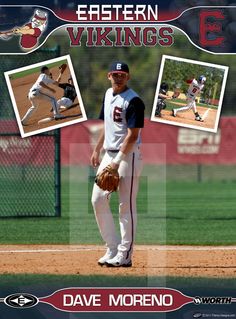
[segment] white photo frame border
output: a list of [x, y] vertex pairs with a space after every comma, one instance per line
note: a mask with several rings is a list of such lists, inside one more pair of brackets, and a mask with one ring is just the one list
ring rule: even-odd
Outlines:
[[[227, 66], [220, 65], [206, 62], [193, 60], [174, 56], [166, 55], [162, 55], [161, 63], [159, 73], [155, 94], [152, 111], [150, 120], [156, 122], [160, 123], [173, 125], [178, 126], [195, 129], [204, 131], [216, 133], [217, 132], [220, 116], [225, 89], [228, 72], [229, 67]], [[224, 74], [222, 82], [220, 95], [216, 118], [214, 128], [206, 128], [195, 125], [181, 123], [173, 121], [162, 119], [158, 119], [155, 115], [155, 111], [158, 98], [159, 89], [162, 81], [163, 72], [165, 64], [166, 59], [172, 60], [189, 63], [206, 66], [215, 68], [222, 69], [224, 70]]]
[[[82, 99], [79, 87], [77, 81], [74, 70], [70, 55], [65, 55], [60, 57], [59, 57], [48, 60], [43, 61], [23, 67], [8, 71], [4, 72], [4, 74], [8, 89], [13, 107], [17, 122], [20, 132], [22, 138], [28, 137], [34, 135], [42, 133], [67, 126], [85, 121], [87, 120], [87, 117]], [[22, 125], [21, 120], [19, 113], [17, 104], [10, 79], [10, 76], [17, 73], [35, 68], [57, 62], [63, 61], [67, 61], [72, 79], [74, 84], [77, 95], [82, 116], [77, 119], [68, 121], [64, 123], [55, 124], [51, 126], [44, 128], [25, 133]]]

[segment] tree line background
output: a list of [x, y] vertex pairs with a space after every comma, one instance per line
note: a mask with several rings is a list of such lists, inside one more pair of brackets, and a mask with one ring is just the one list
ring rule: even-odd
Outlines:
[[[236, 114], [234, 105], [236, 98], [235, 82], [236, 80], [236, 69], [235, 56], [231, 55], [215, 55], [201, 50], [192, 45], [184, 35], [178, 31], [175, 31], [174, 38], [174, 44], [170, 47], [162, 47], [158, 45], [154, 47], [147, 47], [143, 46], [139, 47], [132, 46], [128, 47], [86, 47], [86, 34], [83, 34], [82, 46], [70, 47], [69, 37], [66, 31], [59, 30], [50, 36], [43, 47], [52, 47], [58, 45], [61, 47], [61, 55], [70, 54], [85, 108], [88, 118], [97, 118], [99, 114], [105, 90], [111, 86], [107, 78], [109, 66], [113, 61], [121, 60], [129, 64], [130, 69], [131, 79], [128, 85], [135, 90], [143, 100], [146, 106], [145, 116], [150, 118], [153, 105], [161, 60], [163, 54], [221, 65], [229, 66], [229, 70], [221, 113], [229, 115]], [[170, 68], [167, 80], [171, 83], [180, 82], [182, 83], [185, 77], [202, 71], [200, 65], [198, 70], [193, 70], [194, 65], [187, 65], [184, 70], [179, 67], [177, 71]], [[206, 72], [214, 72], [212, 76], [208, 77], [206, 85], [208, 88], [216, 81], [222, 82], [221, 75], [210, 69]], [[186, 90], [185, 84], [183, 82], [183, 90]], [[221, 85], [217, 86], [220, 90]]]
[[194, 78], [198, 80], [200, 75], [204, 75], [207, 79], [204, 86], [203, 93], [202, 91], [201, 96], [205, 99], [209, 98], [213, 98], [213, 93], [215, 99], [219, 99], [220, 97], [221, 90], [223, 79], [224, 74], [224, 70], [213, 67], [195, 64], [189, 62], [179, 61], [173, 60], [166, 58], [164, 63], [164, 67], [162, 77], [162, 82], [166, 82], [169, 86], [169, 90], [174, 91], [175, 88], [180, 88], [182, 93], [186, 93], [189, 86], [185, 81]]

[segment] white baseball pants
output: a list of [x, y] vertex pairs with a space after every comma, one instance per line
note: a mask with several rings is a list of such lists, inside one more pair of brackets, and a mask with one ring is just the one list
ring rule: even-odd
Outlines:
[[183, 107], [175, 109], [176, 113], [181, 112], [187, 111], [191, 109], [193, 109], [191, 110], [195, 113], [197, 112], [195, 100], [191, 98], [187, 98], [187, 105]]
[[73, 104], [72, 100], [66, 97], [63, 97], [57, 101], [57, 109], [59, 110], [60, 108], [64, 109], [63, 108], [65, 109], [68, 108]]
[[29, 99], [31, 103], [31, 107], [29, 108], [24, 116], [21, 121], [24, 125], [36, 110], [39, 107], [40, 101], [45, 100], [49, 101], [51, 103], [53, 110], [54, 115], [57, 114], [58, 114], [57, 103], [56, 98], [47, 93], [42, 92], [39, 90], [30, 90], [28, 95], [28, 99]]
[[[137, 146], [134, 152], [131, 151], [120, 164], [119, 169], [120, 180], [118, 192], [119, 194], [119, 221], [121, 238], [118, 237], [116, 233], [114, 221], [109, 204], [109, 197], [108, 192], [101, 189], [95, 184], [94, 185], [92, 196], [92, 203], [97, 223], [102, 237], [109, 249], [117, 249], [123, 253], [127, 253], [126, 258], [130, 258], [132, 254], [136, 229], [137, 218], [136, 199], [139, 183], [139, 179], [142, 168], [142, 160], [139, 148]], [[110, 163], [117, 154], [107, 151], [104, 156], [97, 172], [99, 172]]]

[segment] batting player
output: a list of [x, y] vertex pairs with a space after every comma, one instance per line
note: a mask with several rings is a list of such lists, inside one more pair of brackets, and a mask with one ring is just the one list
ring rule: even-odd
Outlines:
[[59, 111], [57, 107], [57, 102], [54, 96], [47, 92], [49, 92], [56, 93], [55, 89], [52, 88], [48, 85], [53, 84], [57, 86], [59, 85], [58, 81], [53, 80], [50, 76], [50, 71], [48, 67], [44, 65], [41, 69], [41, 73], [35, 83], [31, 88], [28, 94], [28, 98], [31, 102], [31, 106], [21, 120], [21, 123], [26, 126], [29, 119], [36, 110], [38, 107], [40, 102], [44, 100], [46, 100], [50, 102], [52, 106], [54, 115], [54, 119], [59, 119], [64, 117], [59, 113]]
[[197, 81], [195, 78], [190, 80], [185, 81], [189, 84], [189, 87], [186, 96], [187, 94], [187, 104], [185, 107], [177, 108], [179, 109], [174, 109], [172, 110], [172, 114], [174, 117], [176, 116], [178, 112], [182, 112], [187, 111], [191, 109], [193, 110], [195, 116], [195, 120], [198, 121], [203, 121], [201, 117], [197, 111], [195, 100], [197, 95], [201, 92], [204, 86], [205, 80], [206, 82], [206, 77], [203, 75], [201, 75]]
[[[100, 119], [104, 120], [104, 127], [91, 157], [91, 163], [93, 167], [99, 166], [98, 173], [109, 164], [119, 172], [120, 180], [118, 192], [119, 194], [119, 216], [120, 232], [121, 238], [117, 237], [113, 217], [109, 205], [109, 195], [107, 191], [102, 191], [95, 183], [92, 195], [92, 202], [97, 222], [102, 238], [106, 242], [107, 250], [105, 255], [98, 260], [99, 265], [104, 265], [112, 267], [128, 267], [132, 266], [132, 255], [135, 235], [137, 215], [136, 206], [136, 198], [138, 190], [139, 177], [142, 169], [142, 162], [139, 145], [140, 145], [140, 131], [144, 124], [144, 111], [145, 107], [143, 102], [137, 94], [127, 86], [128, 81], [130, 78], [128, 65], [122, 62], [114, 62], [109, 69], [108, 78], [111, 83], [111, 87], [106, 92], [104, 97], [102, 109], [100, 115]], [[100, 164], [99, 159], [102, 147], [106, 152]]]
[[41, 35], [44, 31], [47, 25], [47, 13], [41, 10], [37, 9], [34, 14], [34, 16], [30, 19], [32, 20], [22, 27], [13, 29], [13, 33], [22, 35], [21, 36], [20, 45], [25, 50], [29, 50], [35, 48], [38, 43], [38, 41]]

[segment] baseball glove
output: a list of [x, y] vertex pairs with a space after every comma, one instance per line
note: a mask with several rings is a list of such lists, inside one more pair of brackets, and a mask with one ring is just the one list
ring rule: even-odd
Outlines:
[[112, 168], [111, 165], [108, 165], [97, 175], [95, 179], [95, 183], [103, 190], [105, 191], [109, 191], [111, 193], [117, 190], [119, 182], [119, 174], [117, 170]]
[[60, 71], [62, 75], [67, 67], [67, 64], [63, 64], [59, 66], [59, 69]]
[[172, 94], [172, 99], [178, 98], [178, 96], [179, 96], [181, 92], [179, 88], [175, 88], [174, 91], [173, 96]]

